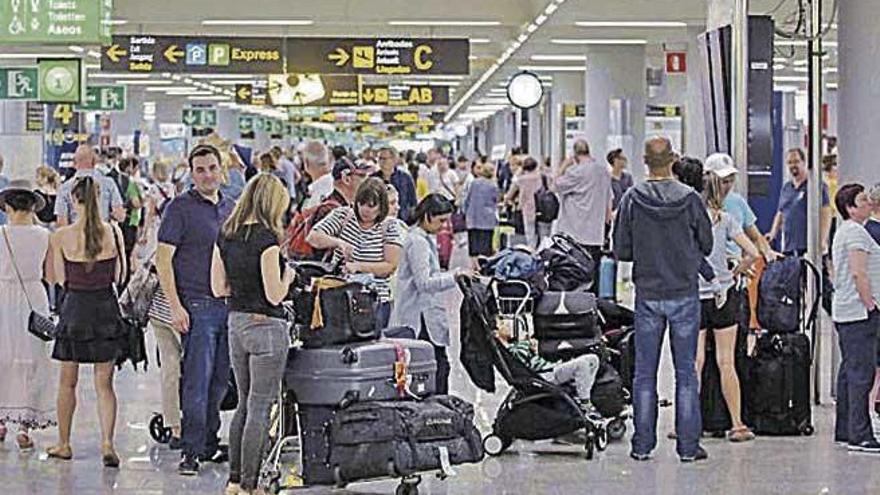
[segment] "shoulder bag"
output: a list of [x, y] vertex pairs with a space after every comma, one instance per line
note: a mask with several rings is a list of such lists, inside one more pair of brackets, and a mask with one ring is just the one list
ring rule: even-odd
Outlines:
[[18, 267], [15, 258], [8, 235], [8, 228], [4, 227], [3, 232], [5, 243], [8, 251], [10, 255], [10, 259], [19, 282], [26, 299], [30, 312], [28, 320], [28, 331], [37, 338], [45, 342], [51, 341], [55, 339], [58, 331], [56, 321], [51, 317], [40, 313], [35, 310], [31, 301], [25, 284]]

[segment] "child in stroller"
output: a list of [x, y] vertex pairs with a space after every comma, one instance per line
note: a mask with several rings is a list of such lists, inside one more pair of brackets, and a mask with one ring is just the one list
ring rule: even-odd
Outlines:
[[600, 364], [600, 357], [595, 354], [585, 354], [564, 362], [551, 362], [541, 357], [538, 353], [538, 342], [533, 339], [515, 341], [509, 320], [498, 318], [497, 324], [496, 338], [502, 343], [513, 356], [530, 369], [550, 382], [560, 386], [573, 385], [576, 392], [577, 402], [584, 414], [594, 420], [599, 421], [603, 418], [590, 401], [591, 393]]

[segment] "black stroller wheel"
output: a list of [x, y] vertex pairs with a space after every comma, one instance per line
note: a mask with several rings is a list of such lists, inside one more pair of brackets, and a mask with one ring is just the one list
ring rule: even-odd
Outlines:
[[608, 423], [607, 430], [609, 439], [617, 441], [623, 439], [627, 431], [627, 427], [625, 421], [621, 418], [617, 418]]
[[509, 448], [512, 443], [513, 439], [493, 433], [483, 438], [483, 446], [485, 453], [492, 457], [495, 457], [500, 455]]
[[156, 442], [162, 444], [166, 444], [170, 442], [172, 435], [171, 428], [166, 427], [164, 424], [164, 417], [160, 414], [155, 414], [152, 418], [149, 424], [149, 432], [152, 439]]
[[600, 452], [605, 451], [608, 445], [608, 433], [606, 428], [604, 425], [600, 425], [600, 426], [596, 428], [595, 435], [595, 444], [596, 450]]
[[594, 432], [590, 431], [586, 434], [585, 451], [585, 456], [587, 460], [592, 460], [594, 457], [595, 448], [596, 440], [596, 436]]

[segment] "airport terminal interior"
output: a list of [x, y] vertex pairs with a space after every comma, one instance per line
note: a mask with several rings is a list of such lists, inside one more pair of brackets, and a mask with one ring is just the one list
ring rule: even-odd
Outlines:
[[0, 0], [0, 456], [0, 494], [251, 495], [311, 493], [424, 495], [505, 494], [880, 495], [880, 171], [875, 154], [880, 137], [880, 0], [184, 0]]

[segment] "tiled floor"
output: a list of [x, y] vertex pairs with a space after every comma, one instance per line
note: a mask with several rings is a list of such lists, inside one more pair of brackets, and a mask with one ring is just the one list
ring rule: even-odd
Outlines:
[[[584, 460], [578, 448], [565, 448], [546, 444], [516, 443], [508, 454], [476, 465], [457, 468], [458, 476], [442, 481], [427, 478], [421, 487], [422, 494], [664, 494], [677, 495], [778, 494], [782, 495], [833, 494], [880, 494], [880, 457], [849, 454], [832, 443], [830, 434], [834, 411], [829, 400], [813, 412], [818, 434], [809, 438], [760, 438], [749, 444], [734, 445], [720, 440], [705, 440], [710, 459], [700, 464], [681, 465], [675, 456], [673, 442], [663, 439], [653, 461], [637, 464], [628, 458], [628, 443], [613, 444], [593, 461]], [[54, 440], [54, 430], [37, 435], [37, 452], [20, 454], [11, 440], [0, 446], [0, 495], [25, 494], [105, 494], [158, 495], [221, 494], [227, 476], [225, 466], [206, 466], [199, 478], [184, 478], [176, 475], [177, 455], [151, 441], [146, 428], [152, 412], [159, 407], [158, 373], [154, 365], [146, 374], [125, 370], [119, 374], [116, 383], [121, 402], [118, 428], [118, 449], [124, 463], [119, 471], [103, 469], [100, 464], [94, 394], [88, 372], [81, 377], [80, 403], [74, 430], [75, 461], [67, 462], [49, 460], [40, 452]], [[476, 393], [459, 366], [455, 368], [452, 379], [454, 391], [477, 405], [479, 426], [486, 431], [502, 396]], [[393, 493], [396, 482], [386, 481], [356, 484], [336, 493]], [[665, 359], [661, 396], [671, 396], [670, 365]], [[672, 423], [672, 409], [662, 410], [660, 432], [667, 432]], [[451, 318], [457, 314], [457, 301], [450, 297], [449, 308]], [[330, 493], [330, 489], [307, 489], [303, 493]]]

